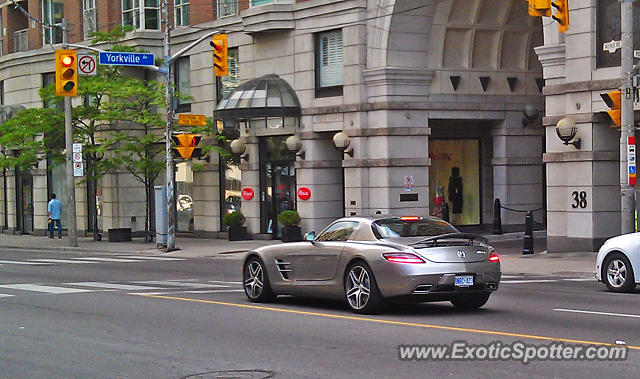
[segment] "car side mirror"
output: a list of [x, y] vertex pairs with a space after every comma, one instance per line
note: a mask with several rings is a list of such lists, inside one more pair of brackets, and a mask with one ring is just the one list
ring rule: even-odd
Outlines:
[[313, 231], [306, 233], [304, 236], [304, 240], [306, 241], [313, 242], [316, 236], [316, 235], [315, 231]]

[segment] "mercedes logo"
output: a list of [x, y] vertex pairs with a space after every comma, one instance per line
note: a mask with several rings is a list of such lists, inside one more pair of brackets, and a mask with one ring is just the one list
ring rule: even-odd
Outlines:
[[465, 256], [466, 256], [464, 251], [462, 250], [458, 250], [457, 252], [457, 256], [460, 258], [465, 258]]

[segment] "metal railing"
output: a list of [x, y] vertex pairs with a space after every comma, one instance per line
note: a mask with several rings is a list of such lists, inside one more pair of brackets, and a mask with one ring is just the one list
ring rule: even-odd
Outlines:
[[536, 209], [524, 210], [520, 210], [502, 206], [499, 198], [496, 198], [494, 202], [494, 211], [493, 234], [503, 234], [501, 213], [502, 209], [513, 212], [520, 213], [526, 213], [525, 217], [524, 244], [522, 254], [525, 255], [534, 254], [533, 239], [533, 226], [536, 222], [533, 218], [533, 212], [543, 210], [542, 206]]
[[25, 29], [14, 32], [14, 52], [16, 52], [27, 51], [29, 48], [28, 40], [29, 42], [28, 33], [28, 29]]

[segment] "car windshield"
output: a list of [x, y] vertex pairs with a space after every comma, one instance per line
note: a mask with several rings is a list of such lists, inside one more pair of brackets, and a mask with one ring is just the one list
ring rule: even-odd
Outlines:
[[383, 219], [373, 222], [372, 226], [374, 234], [380, 239], [387, 238], [410, 237], [427, 237], [436, 236], [448, 233], [455, 233], [459, 231], [446, 222], [440, 220], [426, 219], [419, 218], [408, 220], [400, 218], [390, 218], [388, 219]]

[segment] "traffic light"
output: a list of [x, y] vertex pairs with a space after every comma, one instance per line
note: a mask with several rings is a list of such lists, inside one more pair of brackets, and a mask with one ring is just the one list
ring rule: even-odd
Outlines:
[[229, 74], [228, 65], [228, 51], [227, 34], [218, 34], [213, 36], [210, 44], [213, 48], [214, 62], [214, 70], [215, 76], [226, 76]]
[[621, 90], [616, 90], [605, 93], [599, 94], [605, 103], [605, 104], [611, 109], [603, 112], [607, 114], [610, 121], [616, 126], [610, 125], [613, 127], [621, 127]]
[[554, 0], [551, 4], [556, 10], [555, 14], [551, 17], [558, 22], [558, 29], [559, 33], [563, 33], [569, 29], [569, 13], [568, 0]]
[[172, 149], [174, 156], [178, 157], [178, 156], [184, 159], [198, 158], [202, 156], [201, 148], [197, 147], [202, 137], [201, 135], [195, 134], [176, 134], [171, 137], [176, 145], [176, 147]]
[[70, 96], [74, 97], [77, 96], [77, 86], [78, 82], [77, 65], [77, 54], [76, 50], [55, 50], [55, 66], [56, 74], [55, 78], [56, 96]]
[[528, 12], [530, 16], [540, 17], [544, 16], [545, 17], [551, 17], [551, 0], [528, 0]]

